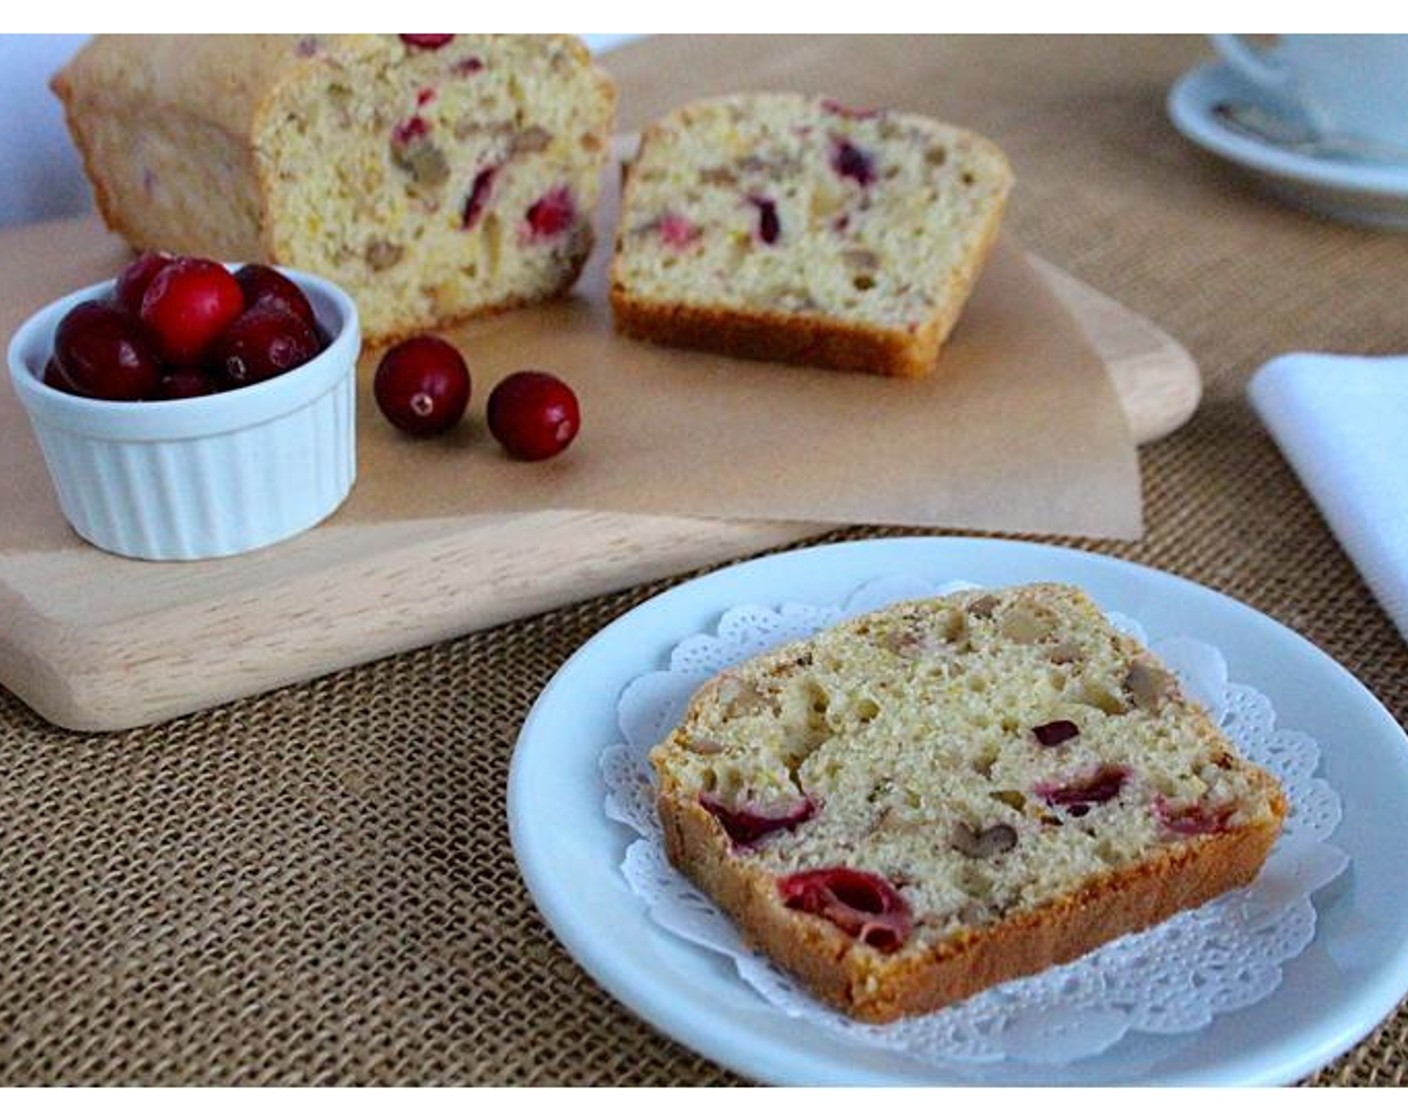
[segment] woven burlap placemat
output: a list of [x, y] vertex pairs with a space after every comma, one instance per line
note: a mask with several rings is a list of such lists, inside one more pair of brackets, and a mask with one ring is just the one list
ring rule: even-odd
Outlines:
[[[59, 732], [0, 691], [0, 1080], [11, 1083], [726, 1085], [739, 1079], [657, 1034], [608, 997], [560, 948], [536, 915], [512, 861], [504, 807], [509, 759], [520, 721], [557, 666], [608, 622], [678, 579], [587, 602], [155, 727], [110, 736]], [[621, 83], [625, 129], [692, 95], [744, 86], [823, 89], [857, 104], [897, 103], [979, 126], [1007, 146], [1021, 177], [1011, 224], [1024, 243], [1163, 326], [1192, 350], [1205, 373], [1206, 401], [1187, 428], [1142, 451], [1148, 536], [1131, 545], [1058, 540], [1177, 573], [1227, 593], [1296, 629], [1354, 672], [1402, 722], [1408, 710], [1408, 653], [1244, 401], [1244, 384], [1261, 361], [1293, 348], [1379, 353], [1408, 350], [1408, 255], [1402, 238], [1333, 225], [1272, 204], [1232, 171], [1178, 139], [1161, 108], [1170, 82], [1208, 51], [1190, 39], [728, 39], [651, 40], [608, 58]], [[1310, 1084], [1408, 1084], [1408, 1012], [1403, 1009]], [[825, 541], [895, 534], [861, 527], [836, 531]]]

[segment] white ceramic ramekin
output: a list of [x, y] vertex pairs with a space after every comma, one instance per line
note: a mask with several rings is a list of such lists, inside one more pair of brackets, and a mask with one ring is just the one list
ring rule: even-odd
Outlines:
[[356, 473], [355, 424], [356, 364], [361, 344], [356, 305], [342, 290], [321, 278], [291, 270], [281, 270], [302, 288], [331, 341], [324, 351], [304, 366], [252, 386], [201, 397], [169, 401], [115, 402], [78, 397], [46, 386], [41, 379], [58, 322], [77, 303], [110, 295], [112, 282], [77, 291], [34, 314], [15, 335], [7, 352], [12, 382], [40, 444], [64, 516], [80, 536], [102, 549], [125, 556], [150, 560], [199, 559], [233, 555], [275, 543], [314, 526], [338, 508], [351, 489]]

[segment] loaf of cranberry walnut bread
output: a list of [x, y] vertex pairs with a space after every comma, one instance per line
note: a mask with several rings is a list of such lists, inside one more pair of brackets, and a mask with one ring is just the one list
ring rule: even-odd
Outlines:
[[879, 1022], [934, 1010], [993, 985], [1071, 960], [1120, 935], [1151, 925], [1254, 879], [1279, 833], [1288, 805], [1276, 779], [1244, 760], [1164, 664], [1109, 623], [1082, 591], [1061, 584], [1034, 584], [902, 604], [854, 620], [726, 671], [696, 693], [681, 724], [651, 753], [668, 858], [737, 921], [745, 935], [822, 999], [860, 1020]]
[[580, 41], [570, 36], [406, 35], [317, 35], [99, 36], [52, 80], [107, 224], [135, 246], [230, 260], [262, 260], [314, 272], [340, 283], [356, 300], [366, 336], [385, 339], [557, 294], [573, 284], [591, 248], [591, 223], [614, 121], [615, 88]]
[[676, 110], [644, 131], [637, 156], [627, 169], [611, 276], [611, 299], [617, 326], [623, 333], [661, 343], [786, 362], [898, 376], [921, 376], [932, 369], [972, 290], [997, 234], [1013, 176], [999, 147], [977, 134], [909, 112], [852, 110], [828, 99], [797, 94], [747, 93], [699, 102]]

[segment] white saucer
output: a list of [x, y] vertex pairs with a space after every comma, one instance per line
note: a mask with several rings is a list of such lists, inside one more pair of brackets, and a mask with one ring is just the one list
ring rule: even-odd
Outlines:
[[1221, 63], [1211, 63], [1187, 73], [1172, 86], [1166, 107], [1175, 127], [1191, 142], [1242, 167], [1256, 176], [1267, 190], [1283, 200], [1340, 221], [1383, 228], [1408, 229], [1408, 163], [1369, 162], [1283, 147], [1233, 126], [1214, 110], [1220, 103], [1231, 102], [1262, 107], [1256, 90]]
[[[955, 538], [896, 538], [803, 549], [736, 564], [673, 588], [614, 621], [571, 656], [544, 690], [521, 729], [510, 769], [507, 805], [514, 855], [544, 922], [589, 974], [647, 1023], [715, 1061], [759, 1082], [798, 1085], [986, 1084], [1218, 1086], [1288, 1084], [1307, 1076], [1349, 1049], [1394, 1010], [1408, 989], [1408, 893], [1402, 892], [1402, 821], [1408, 814], [1408, 735], [1352, 675], [1304, 639], [1241, 603], [1168, 574], [1109, 557], [1025, 542]], [[617, 706], [624, 687], [661, 665], [683, 638], [709, 630], [725, 610], [744, 604], [841, 603], [858, 588], [880, 578], [941, 583], [954, 577], [991, 586], [1052, 579], [1081, 585], [1106, 609], [1140, 620], [1151, 638], [1184, 634], [1221, 650], [1231, 679], [1249, 683], [1271, 701], [1279, 724], [1308, 734], [1320, 745], [1323, 777], [1342, 798], [1343, 814], [1333, 842], [1350, 859], [1350, 869], [1317, 895], [1315, 939], [1300, 955], [1284, 963], [1280, 986], [1257, 1003], [1216, 1016], [1202, 1029], [1166, 1036], [1133, 1031], [1101, 1054], [1062, 1065], [1010, 1060], [939, 1067], [882, 1047], [861, 1046], [812, 1022], [791, 1018], [759, 997], [720, 955], [673, 934], [654, 922], [619, 870], [631, 831], [607, 816], [601, 753], [621, 739]]]

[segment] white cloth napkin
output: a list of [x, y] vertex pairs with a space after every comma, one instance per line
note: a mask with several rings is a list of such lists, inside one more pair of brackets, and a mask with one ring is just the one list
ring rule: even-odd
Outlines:
[[1312, 354], [1291, 354], [1274, 359], [1259, 370], [1248, 387], [1251, 402], [1341, 544], [1404, 638], [1408, 641], [1408, 357], [1370, 358]]

